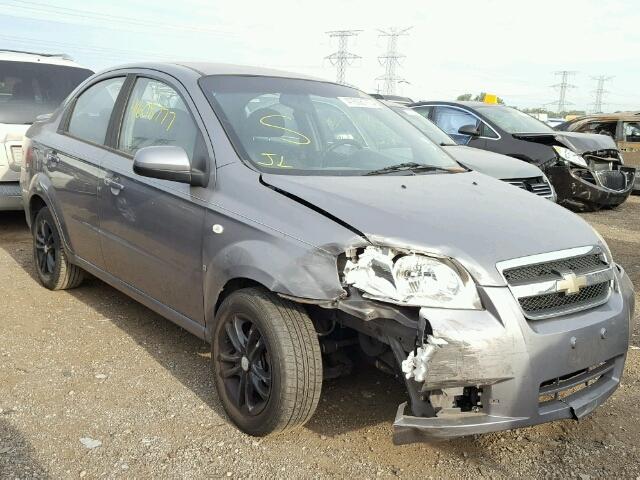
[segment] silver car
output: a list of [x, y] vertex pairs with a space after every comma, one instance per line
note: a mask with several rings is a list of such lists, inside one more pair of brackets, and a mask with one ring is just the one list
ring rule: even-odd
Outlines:
[[387, 107], [354, 88], [292, 74], [257, 68], [206, 64], [140, 64], [107, 70], [86, 80], [50, 118], [35, 123], [26, 134], [24, 166], [20, 181], [27, 219], [34, 237], [34, 258], [40, 280], [50, 290], [78, 287], [87, 271], [212, 344], [212, 377], [230, 419], [247, 434], [262, 435], [294, 429], [308, 421], [317, 407], [323, 379], [345, 374], [357, 368], [344, 351], [357, 347], [381, 369], [402, 378], [408, 401], [398, 407], [393, 433], [396, 443], [441, 439], [585, 416], [609, 397], [619, 385], [629, 342], [634, 304], [632, 285], [600, 236], [579, 217], [549, 201], [458, 165], [444, 150]]

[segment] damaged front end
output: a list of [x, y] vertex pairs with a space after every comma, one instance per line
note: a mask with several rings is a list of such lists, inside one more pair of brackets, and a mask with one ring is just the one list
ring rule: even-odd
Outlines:
[[[528, 314], [523, 303], [516, 300], [518, 292], [552, 288], [548, 278], [531, 280], [531, 284], [505, 282], [505, 286], [485, 286], [476, 284], [466, 270], [453, 259], [408, 248], [370, 246], [348, 249], [342, 264], [341, 279], [347, 295], [324, 307], [337, 313], [337, 322], [358, 332], [360, 348], [375, 360], [377, 367], [403, 378], [409, 401], [399, 405], [393, 427], [395, 444], [427, 442], [521, 427], [567, 418], [580, 419], [606, 400], [618, 386], [624, 365], [633, 309], [632, 287], [626, 274], [595, 247], [579, 251], [561, 251], [548, 258], [550, 262], [565, 262], [564, 255], [594, 256], [593, 267], [587, 274], [586, 283], [601, 282], [610, 290], [605, 303], [584, 304], [578, 314], [574, 303], [568, 303], [570, 309], [547, 312], [540, 318]], [[539, 265], [539, 258], [527, 257], [516, 262], [523, 275], [531, 273], [529, 264]], [[582, 301], [562, 293], [565, 302]], [[506, 264], [495, 266], [503, 274]]]
[[520, 139], [548, 145], [554, 149], [556, 161], [546, 165], [543, 169], [556, 190], [558, 197], [558, 203], [576, 210], [596, 210], [602, 208], [613, 208], [623, 203], [634, 189], [636, 168], [624, 166], [623, 160], [612, 139], [606, 136], [600, 135], [561, 133], [550, 134], [519, 134], [514, 136]]
[[[584, 152], [581, 156], [576, 154], [570, 156], [571, 160], [567, 160], [560, 154], [561, 161], [555, 165], [547, 168], [546, 173], [558, 192], [558, 203], [579, 209], [597, 209], [605, 207], [615, 207], [623, 203], [631, 193], [634, 187], [635, 173], [635, 168], [623, 166], [618, 150], [607, 150]], [[577, 164], [578, 158], [582, 160]], [[556, 147], [556, 151], [561, 149]]]

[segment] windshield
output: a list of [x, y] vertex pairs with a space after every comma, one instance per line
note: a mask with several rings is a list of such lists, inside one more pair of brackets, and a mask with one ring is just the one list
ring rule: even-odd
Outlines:
[[542, 122], [525, 113], [510, 107], [498, 106], [483, 106], [475, 108], [476, 110], [505, 131], [512, 134], [517, 133], [553, 133], [553, 129], [549, 126]]
[[396, 165], [413, 163], [458, 171], [460, 167], [449, 155], [382, 103], [353, 88], [319, 81], [256, 76], [224, 76], [205, 77], [199, 81], [202, 88], [221, 121], [238, 154], [263, 172], [300, 175], [358, 175]]
[[90, 70], [72, 67], [31, 62], [0, 61], [0, 123], [13, 124], [32, 124], [38, 115], [53, 112], [58, 106], [77, 85], [93, 74]]
[[436, 125], [419, 113], [411, 108], [399, 106], [390, 107], [417, 128], [432, 141], [441, 146], [450, 146], [457, 145], [454, 140]]

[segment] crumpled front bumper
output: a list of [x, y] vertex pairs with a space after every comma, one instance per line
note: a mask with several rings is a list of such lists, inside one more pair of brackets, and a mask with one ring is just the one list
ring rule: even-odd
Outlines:
[[570, 168], [566, 166], [554, 166], [546, 168], [545, 172], [555, 189], [557, 194], [558, 203], [575, 201], [599, 207], [616, 206], [624, 202], [634, 188], [635, 176], [635, 167], [621, 167], [617, 170], [601, 172], [593, 172], [578, 168]]
[[435, 336], [448, 341], [431, 359], [423, 390], [430, 391], [454, 387], [475, 386], [482, 388], [480, 409], [467, 412], [447, 411], [434, 417], [419, 417], [410, 415], [406, 403], [399, 406], [393, 427], [395, 444], [443, 440], [463, 436], [516, 428], [567, 418], [582, 418], [604, 402], [619, 386], [629, 342], [634, 305], [633, 289], [629, 278], [619, 267], [616, 271], [616, 288], [608, 303], [586, 311], [544, 320], [529, 321], [524, 316], [509, 290], [501, 287], [481, 288], [486, 309], [482, 311], [461, 311], [422, 308], [420, 314], [428, 320]]

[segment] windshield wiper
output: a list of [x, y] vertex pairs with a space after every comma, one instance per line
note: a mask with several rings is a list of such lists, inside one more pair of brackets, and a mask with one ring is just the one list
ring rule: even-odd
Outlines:
[[405, 162], [398, 164], [389, 166], [371, 171], [364, 175], [377, 175], [395, 172], [404, 171], [409, 171], [413, 172], [422, 171], [442, 171], [449, 172], [449, 170], [441, 167], [413, 162]]

